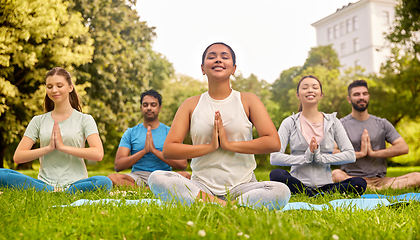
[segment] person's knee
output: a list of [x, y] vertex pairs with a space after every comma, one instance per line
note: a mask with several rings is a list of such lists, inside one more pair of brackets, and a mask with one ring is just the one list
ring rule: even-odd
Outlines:
[[270, 179], [270, 181], [278, 181], [276, 182], [280, 181], [281, 177], [282, 176], [283, 176], [285, 171], [287, 172], [286, 170], [280, 169], [275, 169], [271, 171], [269, 175]]
[[148, 185], [150, 186], [156, 184], [157, 184], [161, 181], [158, 180], [161, 180], [164, 176], [165, 171], [159, 170], [157, 170], [153, 172], [149, 175], [148, 181]]
[[108, 177], [104, 176], [96, 176], [96, 184], [98, 188], [102, 188], [107, 190], [111, 190], [113, 185], [113, 181]]
[[339, 169], [334, 169], [332, 172], [332, 178], [333, 182], [338, 182], [346, 180], [348, 178], [346, 173], [343, 171]]
[[356, 188], [357, 189], [361, 189], [366, 190], [367, 186], [367, 184], [366, 180], [360, 177], [355, 177], [353, 178], [352, 179], [352, 186]]
[[420, 187], [420, 172], [413, 172], [412, 175], [413, 175], [412, 178], [415, 182], [415, 186], [418, 187]]
[[114, 182], [114, 185], [117, 180], [119, 174], [117, 173], [113, 173], [111, 174], [110, 174], [106, 177], [109, 178], [112, 182], [113, 184]]
[[284, 200], [282, 201], [288, 202], [291, 196], [291, 192], [289, 187], [285, 184], [280, 182], [273, 182], [277, 185], [275, 187], [277, 191], [277, 192], [282, 193], [281, 196], [281, 198]]

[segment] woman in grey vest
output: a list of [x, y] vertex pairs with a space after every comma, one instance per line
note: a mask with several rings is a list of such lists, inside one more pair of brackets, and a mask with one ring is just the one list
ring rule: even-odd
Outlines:
[[[357, 177], [348, 179], [342, 182], [333, 183], [330, 165], [339, 165], [356, 161], [353, 147], [340, 121], [336, 117], [336, 113], [328, 114], [318, 111], [318, 104], [323, 96], [322, 86], [320, 81], [316, 77], [309, 75], [302, 78], [298, 83], [296, 95], [300, 102], [300, 108], [298, 113], [288, 117], [282, 122], [278, 132], [281, 142], [281, 150], [271, 154], [270, 161], [272, 165], [283, 166], [291, 166], [290, 173], [282, 169], [275, 169], [270, 174], [270, 180], [282, 182], [287, 184], [293, 194], [298, 193], [304, 193], [310, 196], [331, 191], [350, 192], [361, 194], [366, 190], [366, 182], [363, 178]], [[339, 154], [333, 154], [335, 141], [341, 151]], [[284, 154], [288, 144], [290, 144], [290, 154]]]

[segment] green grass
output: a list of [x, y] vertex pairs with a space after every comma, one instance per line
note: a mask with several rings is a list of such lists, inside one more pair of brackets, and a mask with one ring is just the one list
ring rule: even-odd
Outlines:
[[[149, 204], [129, 206], [110, 204], [102, 204], [74, 207], [53, 207], [53, 206], [70, 204], [79, 199], [89, 199], [94, 200], [108, 198], [127, 200], [154, 198], [149, 190], [135, 189], [136, 193], [132, 193], [125, 196], [119, 194], [111, 196], [107, 193], [102, 191], [75, 194], [35, 192], [33, 189], [24, 191], [7, 189], [2, 189], [3, 193], [0, 197], [0, 239], [139, 239], [292, 239], [420, 239], [420, 203], [411, 201], [408, 205], [396, 207], [384, 207], [371, 211], [354, 210], [350, 209], [315, 211], [296, 210], [283, 212], [279, 211], [270, 211], [266, 209], [254, 210], [248, 208], [234, 206], [222, 207], [212, 204], [195, 203], [191, 206], [173, 205], [161, 205]], [[338, 198], [353, 198], [358, 197], [338, 194], [320, 196], [309, 198], [299, 194], [291, 198], [290, 202], [304, 202], [322, 204]], [[420, 168], [390, 168], [388, 175], [392, 176], [420, 170]], [[377, 193], [391, 195], [396, 195], [409, 192], [419, 192], [419, 189], [385, 190]], [[268, 170], [255, 172], [258, 180], [268, 180]], [[110, 171], [89, 172], [90, 176], [97, 175], [108, 175]], [[21, 171], [26, 174], [35, 177], [38, 171]], [[206, 233], [204, 238], [198, 234], [202, 229]]]

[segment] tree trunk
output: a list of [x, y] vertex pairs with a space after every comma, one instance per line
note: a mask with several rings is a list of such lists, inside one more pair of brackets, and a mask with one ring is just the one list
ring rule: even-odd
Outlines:
[[5, 149], [7, 148], [3, 147], [2, 148], [0, 154], [0, 168], [4, 168], [4, 159]]

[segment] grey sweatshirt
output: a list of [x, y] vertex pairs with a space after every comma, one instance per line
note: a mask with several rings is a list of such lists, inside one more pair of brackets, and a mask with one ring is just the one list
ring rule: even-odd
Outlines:
[[[279, 152], [271, 153], [270, 158], [271, 165], [286, 166], [291, 166], [291, 175], [299, 180], [307, 186], [314, 187], [319, 187], [333, 183], [330, 165], [338, 165], [355, 162], [356, 160], [355, 152], [344, 128], [335, 113], [329, 114], [323, 113], [324, 117], [324, 137], [313, 154], [309, 149], [309, 145], [301, 132], [300, 117], [301, 112], [290, 116], [283, 121], [278, 131], [281, 143], [281, 148]], [[334, 147], [334, 142], [336, 142], [341, 152], [336, 154], [332, 154]], [[289, 142], [290, 144], [290, 155], [284, 153]]]

